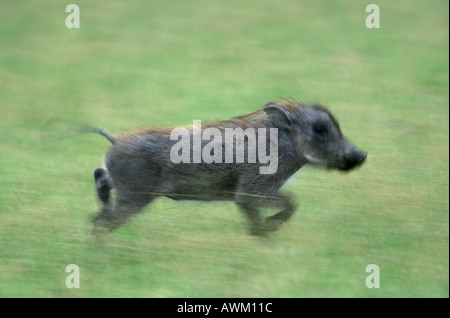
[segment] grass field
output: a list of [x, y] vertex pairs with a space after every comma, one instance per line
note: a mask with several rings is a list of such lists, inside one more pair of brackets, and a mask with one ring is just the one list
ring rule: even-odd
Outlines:
[[[376, 1], [380, 9], [380, 29], [367, 29], [365, 1], [189, 1], [76, 1], [81, 10], [79, 30], [65, 27], [67, 2], [43, 1], [2, 1], [0, 19], [0, 297], [449, 297], [449, 18], [447, 1]], [[42, 143], [44, 137], [60, 133], [45, 124], [51, 121], [73, 121], [100, 126], [113, 133], [145, 125], [186, 125], [198, 118], [204, 122], [230, 118], [257, 110], [267, 101], [285, 97], [327, 104], [339, 120], [345, 135], [370, 154], [364, 167], [349, 174], [304, 167], [285, 188], [297, 197], [301, 206], [289, 222], [277, 232], [265, 238], [249, 236], [244, 218], [233, 203], [180, 203], [161, 198], [102, 243], [95, 243], [90, 235], [91, 219], [98, 207], [93, 182], [92, 170], [101, 165], [109, 143], [96, 135], [84, 135]], [[66, 289], [67, 264], [77, 264], [80, 269], [80, 288]], [[377, 264], [380, 270], [380, 288], [366, 288], [366, 265]]]

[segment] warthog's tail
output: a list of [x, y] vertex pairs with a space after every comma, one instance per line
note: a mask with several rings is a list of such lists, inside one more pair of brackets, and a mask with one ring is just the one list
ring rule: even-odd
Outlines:
[[80, 133], [93, 133], [98, 134], [104, 137], [113, 144], [114, 144], [117, 142], [117, 138], [113, 136], [104, 130], [100, 128], [92, 126], [86, 126], [86, 130], [83, 132]]
[[47, 142], [70, 137], [78, 135], [87, 133], [91, 133], [98, 134], [104, 137], [114, 145], [118, 139], [104, 130], [100, 128], [94, 126], [83, 124], [71, 122], [61, 121], [49, 121], [43, 128], [46, 134], [49, 134], [49, 131], [60, 131], [57, 136], [53, 136], [49, 137], [48, 135], [44, 138], [42, 138], [42, 141]]

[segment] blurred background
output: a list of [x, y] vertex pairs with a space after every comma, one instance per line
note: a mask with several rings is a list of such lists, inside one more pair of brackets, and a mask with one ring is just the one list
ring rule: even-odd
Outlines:
[[[368, 15], [365, 1], [237, 1], [184, 0], [76, 1], [80, 11], [80, 28], [66, 28], [66, 6], [72, 2], [43, 0], [35, 1], [2, 1], [0, 14], [0, 297], [449, 297], [449, 251], [449, 21], [447, 1], [376, 1], [380, 11], [380, 28], [367, 29], [365, 22]], [[286, 187], [301, 203], [297, 212], [285, 226], [265, 239], [248, 236], [245, 219], [232, 202], [182, 203], [161, 198], [100, 244], [93, 241], [90, 222], [98, 207], [93, 181], [93, 170], [102, 164], [109, 142], [95, 135], [84, 135], [42, 143], [43, 136], [55, 134], [48, 122], [73, 121], [102, 127], [112, 133], [147, 125], [186, 125], [197, 119], [205, 122], [230, 118], [258, 110], [268, 101], [288, 97], [307, 102], [320, 102], [328, 106], [337, 117], [346, 136], [370, 154], [364, 167], [349, 174], [304, 167]], [[366, 288], [366, 265], [377, 264], [380, 270], [380, 288]], [[68, 289], [65, 284], [69, 263], [80, 267], [80, 289]]]

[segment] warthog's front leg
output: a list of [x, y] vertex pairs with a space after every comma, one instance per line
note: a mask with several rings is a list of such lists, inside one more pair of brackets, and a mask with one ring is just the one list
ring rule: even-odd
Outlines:
[[[284, 195], [277, 193], [273, 195], [265, 196], [256, 195], [245, 193], [238, 193], [236, 196], [236, 202], [240, 208], [246, 215], [250, 222], [250, 233], [253, 235], [265, 235], [276, 230], [294, 214], [296, 206], [290, 198]], [[260, 208], [270, 207], [281, 208], [281, 211], [272, 216], [262, 219], [260, 215]]]
[[268, 206], [272, 206], [277, 208], [281, 208], [281, 211], [265, 219], [264, 226], [268, 232], [274, 231], [276, 230], [293, 215], [298, 205], [292, 201], [288, 196], [277, 193], [276, 195], [268, 197]]

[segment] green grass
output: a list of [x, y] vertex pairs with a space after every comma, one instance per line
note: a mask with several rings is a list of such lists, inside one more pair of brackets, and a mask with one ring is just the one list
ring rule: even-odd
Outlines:
[[[0, 15], [0, 260], [0, 297], [411, 297], [449, 297], [449, 118], [448, 1], [380, 1], [381, 29], [366, 29], [364, 1], [125, 1], [76, 1], [81, 11], [81, 29], [66, 29], [65, 2], [46, 1], [20, 2], [4, 1]], [[287, 225], [265, 239], [248, 236], [244, 219], [233, 203], [180, 203], [161, 198], [101, 244], [94, 243], [90, 234], [92, 217], [97, 208], [92, 176], [109, 145], [104, 139], [90, 134], [42, 144], [41, 138], [58, 132], [43, 129], [49, 120], [78, 121], [116, 132], [146, 125], [185, 125], [198, 118], [205, 122], [241, 115], [258, 109], [267, 101], [284, 97], [327, 104], [339, 119], [345, 135], [369, 153], [368, 161], [360, 170], [347, 174], [304, 167], [286, 188], [297, 196], [301, 206]], [[81, 272], [81, 289], [68, 289], [65, 285], [67, 264], [78, 264]], [[379, 264], [381, 289], [366, 289], [366, 265]]]

